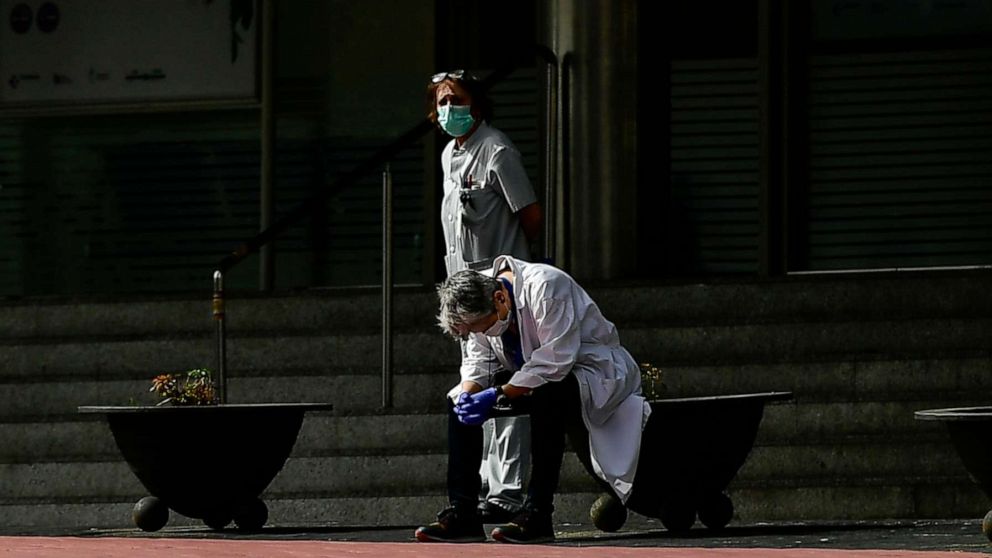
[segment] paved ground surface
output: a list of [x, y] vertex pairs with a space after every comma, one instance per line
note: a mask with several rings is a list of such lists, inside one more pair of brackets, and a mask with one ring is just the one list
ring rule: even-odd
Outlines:
[[169, 528], [150, 534], [134, 530], [91, 530], [83, 532], [20, 532], [0, 527], [0, 557], [35, 558], [195, 558], [264, 557], [268, 558], [361, 557], [457, 558], [484, 556], [491, 558], [515, 557], [580, 558], [598, 557], [637, 558], [758, 558], [762, 557], [831, 558], [960, 558], [992, 555], [992, 546], [982, 533], [978, 520], [809, 523], [763, 523], [747, 525], [733, 525], [716, 534], [699, 529], [684, 537], [674, 537], [653, 521], [643, 521], [614, 534], [604, 534], [587, 525], [558, 525], [558, 540], [554, 545], [520, 546], [490, 543], [466, 545], [427, 544], [413, 542], [413, 528], [354, 528], [319, 526], [269, 527], [257, 534], [243, 534], [233, 530], [216, 532], [203, 528]]

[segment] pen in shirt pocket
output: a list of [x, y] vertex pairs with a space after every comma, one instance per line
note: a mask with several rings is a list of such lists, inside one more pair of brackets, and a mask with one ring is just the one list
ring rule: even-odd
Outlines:
[[474, 204], [471, 198], [470, 192], [473, 188], [474, 184], [470, 173], [467, 178], [467, 181], [463, 181], [461, 190], [460, 195], [460, 199], [462, 203], [467, 205], [474, 210]]

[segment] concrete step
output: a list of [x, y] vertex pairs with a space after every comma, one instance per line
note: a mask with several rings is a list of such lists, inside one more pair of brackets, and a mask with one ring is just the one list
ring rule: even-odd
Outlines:
[[874, 484], [880, 479], [920, 477], [946, 477], [967, 478], [967, 473], [949, 441], [940, 439], [896, 442], [875, 438], [845, 443], [762, 446], [755, 447], [737, 476], [737, 484], [746, 486], [753, 483], [798, 486], [841, 483], [848, 485], [864, 479], [875, 479]]
[[[669, 364], [656, 360], [640, 359], [662, 366], [669, 396], [692, 396], [790, 389], [801, 402], [833, 402], [932, 399], [923, 409], [971, 399], [982, 402], [991, 394], [986, 379], [992, 370], [992, 359], [970, 355], [940, 358], [894, 359], [872, 353], [866, 358], [849, 360], [757, 363], [747, 360], [725, 365]], [[152, 375], [202, 366], [212, 358], [204, 343], [144, 341], [118, 344], [0, 345], [0, 376], [6, 388], [0, 391], [0, 420], [31, 416], [74, 414], [76, 406], [158, 402], [147, 390]], [[368, 411], [379, 407], [381, 400], [380, 368], [360, 362], [378, 359], [378, 346], [367, 337], [350, 344], [341, 338], [329, 339], [308, 337], [231, 341], [232, 352], [240, 356], [230, 359], [229, 394], [233, 402], [326, 401], [336, 403], [340, 412]], [[397, 408], [411, 411], [440, 410], [443, 405], [443, 393], [457, 381], [457, 345], [439, 336], [414, 334], [398, 337], [394, 386]]]
[[732, 489], [729, 493], [735, 503], [736, 517], [752, 520], [821, 520], [858, 518], [864, 520], [898, 518], [982, 518], [990, 507], [987, 497], [968, 479], [956, 478], [914, 482], [915, 479], [891, 479], [888, 483], [871, 486], [854, 485], [844, 486], [838, 485], [771, 487], [745, 487]]
[[[755, 447], [732, 483], [735, 489], [835, 486], [859, 486], [872, 487], [893, 485], [895, 479], [905, 484], [960, 482], [969, 477], [947, 440], [890, 442], [880, 439], [866, 439], [858, 442]], [[273, 497], [305, 496], [336, 497], [370, 497], [444, 493], [447, 456], [445, 452], [321, 456], [308, 454], [297, 447], [280, 473], [265, 492]], [[118, 458], [110, 461], [0, 463], [0, 501], [87, 501], [104, 498], [139, 498], [144, 491], [126, 464]], [[560, 490], [564, 493], [595, 490], [595, 484], [570, 452], [562, 468]]]
[[[398, 376], [395, 410], [385, 413], [377, 410], [380, 392], [379, 378], [371, 375], [338, 378], [304, 377], [285, 382], [270, 378], [232, 378], [231, 393], [240, 402], [300, 401], [308, 397], [318, 397], [341, 401], [332, 412], [309, 413], [295, 447], [305, 455], [336, 455], [382, 452], [445, 452], [445, 419], [440, 398], [411, 399], [405, 395], [419, 390], [442, 394], [453, 382], [453, 378], [443, 375]], [[144, 382], [101, 382], [72, 384], [27, 384], [10, 393], [2, 406], [10, 422], [0, 422], [0, 462], [63, 461], [106, 459], [117, 455], [110, 432], [99, 417], [75, 413], [77, 404], [125, 403], [128, 396], [144, 389]], [[946, 437], [941, 423], [915, 421], [913, 412], [936, 406], [971, 406], [983, 404], [972, 391], [959, 392], [959, 398], [923, 399], [925, 386], [920, 386], [913, 400], [841, 400], [841, 395], [829, 394], [839, 400], [821, 400], [797, 390], [794, 401], [768, 404], [758, 436], [758, 445], [820, 444], [873, 438], [912, 444], [922, 439], [942, 440]], [[60, 405], [61, 414], [31, 417], [36, 408], [47, 404]], [[985, 379], [978, 365], [970, 376], [976, 384]], [[737, 392], [760, 391], [762, 386], [747, 385]], [[860, 392], [859, 398], [873, 393], [879, 399], [885, 391]], [[710, 395], [722, 389], [703, 389], [700, 393]], [[939, 375], [932, 375], [934, 385], [940, 386]], [[705, 387], [705, 382], [694, 382], [695, 388]], [[688, 395], [683, 393], [668, 393], [672, 396]], [[146, 402], [155, 401], [148, 393]]]
[[[20, 339], [119, 336], [212, 336], [214, 332], [211, 295], [207, 292], [201, 297], [127, 297], [103, 300], [95, 298], [82, 301], [72, 300], [36, 299], [0, 303], [0, 327], [5, 333], [5, 339]], [[323, 334], [356, 333], [379, 333], [382, 297], [377, 289], [329, 289], [274, 295], [229, 294], [226, 306], [228, 331], [236, 335], [248, 332], [277, 332], [282, 335], [319, 332]], [[398, 289], [394, 297], [395, 328], [400, 331], [416, 331], [433, 324], [436, 311], [436, 297], [431, 289]]]
[[816, 362], [800, 361], [784, 363], [741, 363], [722, 365], [661, 365], [669, 396], [680, 397], [770, 391], [792, 391], [797, 402], [806, 403], [925, 400], [964, 399], [987, 400], [992, 394], [992, 389], [987, 380], [992, 372], [992, 359], [985, 357], [965, 357], [898, 359], [885, 358], [878, 355], [866, 355], [860, 359]]
[[[915, 420], [914, 413], [933, 405], [934, 401], [909, 401], [794, 402], [780, 403], [766, 406], [763, 418], [756, 441], [756, 445], [790, 445], [817, 444], [879, 438], [902, 442], [913, 442], [922, 439], [946, 439], [945, 427], [937, 422]], [[941, 400], [939, 404], [945, 406], [978, 406], [980, 402], [970, 398], [954, 400]]]
[[[992, 298], [987, 289], [987, 272], [941, 272], [881, 274], [874, 276], [813, 276], [714, 284], [589, 285], [589, 291], [607, 317], [624, 328], [640, 325], [675, 326], [897, 320], [907, 318], [985, 318], [992, 313]], [[0, 325], [6, 339], [111, 335], [155, 335], [182, 332], [209, 335], [213, 330], [209, 292], [201, 296], [94, 298], [84, 300], [36, 299], [0, 302]], [[228, 327], [231, 332], [329, 333], [378, 332], [382, 296], [377, 289], [317, 289], [287, 294], [227, 293]], [[413, 331], [433, 324], [437, 300], [431, 288], [398, 288], [394, 297], [395, 324], [400, 330]]]
[[698, 325], [864, 321], [881, 321], [908, 318], [985, 318], [992, 313], [992, 297], [987, 289], [988, 273], [980, 271], [969, 273], [955, 271], [944, 274], [932, 271], [916, 274], [911, 273], [867, 275], [794, 276], [778, 279], [706, 284], [681, 284], [622, 287], [589, 288], [589, 292], [608, 318], [618, 324], [683, 326]]
[[110, 431], [105, 422], [97, 417], [66, 417], [65, 420], [15, 422], [0, 422], [0, 464], [108, 460], [119, 458], [119, 452]]
[[[0, 393], [0, 421], [23, 421], [41, 419], [52, 415], [63, 416], [76, 413], [79, 406], [106, 405], [157, 404], [156, 396], [148, 393], [149, 380], [100, 382], [43, 382], [6, 386]], [[231, 378], [228, 387], [229, 401], [239, 403], [295, 402], [333, 403], [336, 413], [342, 414], [377, 411], [381, 404], [381, 377], [372, 374], [354, 375], [289, 377]], [[449, 374], [404, 374], [394, 377], [393, 405], [396, 411], [414, 413], [444, 411], [444, 395], [458, 380], [453, 372]], [[431, 393], [429, 398], [422, 393]]]
[[[738, 366], [745, 364], [840, 362], [868, 359], [909, 360], [947, 356], [985, 358], [992, 352], [991, 319], [946, 320], [819, 323], [665, 328], [621, 328], [621, 341], [639, 361], [662, 366]], [[151, 376], [161, 372], [213, 366], [215, 358], [213, 339], [205, 337], [158, 339], [45, 340], [0, 344], [0, 381], [38, 381], [46, 379], [116, 379]], [[313, 373], [332, 374], [379, 367], [381, 362], [381, 337], [377, 335], [288, 335], [231, 336], [228, 342], [228, 365], [233, 375]], [[429, 330], [397, 334], [394, 338], [394, 361], [397, 371], [457, 366], [460, 358], [457, 344], [439, 332]]]
[[[936, 358], [912, 360], [876, 358], [856, 361], [775, 363], [767, 364], [742, 363], [716, 366], [663, 365], [664, 379], [670, 396], [692, 396], [776, 390], [792, 390], [800, 401], [846, 401], [919, 398], [921, 393], [931, 395], [934, 399], [955, 398], [964, 391], [979, 399], [990, 393], [986, 379], [992, 370], [992, 360], [984, 358]], [[336, 376], [343, 374], [349, 378], [379, 378], [381, 373], [378, 367], [361, 368], [335, 367], [303, 369], [289, 367], [267, 373], [261, 370], [230, 375], [233, 390], [240, 383], [274, 382], [293, 385], [304, 378], [318, 378], [334, 384]], [[146, 387], [153, 374], [165, 368], [149, 367], [132, 366], [130, 371], [121, 373], [102, 372], [94, 376], [80, 371], [76, 376], [81, 382], [64, 384], [70, 388], [81, 387], [94, 379], [101, 380], [115, 397], [85, 404], [125, 404], [129, 399], [146, 397]], [[407, 376], [438, 376], [453, 384], [457, 381], [457, 361], [443, 366], [425, 368], [398, 365], [395, 371], [397, 379]], [[36, 384], [57, 385], [65, 378], [23, 374], [25, 383], [15, 384], [9, 377], [6, 392], [11, 398], [25, 399], [16, 395]], [[121, 397], [112, 388], [112, 384], [125, 384], [129, 382], [136, 387]], [[38, 408], [39, 413], [57, 414], [67, 408], [62, 404], [58, 409]], [[416, 392], [422, 397], [432, 397], [440, 392], [422, 388]], [[175, 364], [170, 370], [182, 370], [182, 366]], [[277, 392], [293, 389], [288, 385]]]
[[[434, 521], [436, 513], [448, 505], [446, 497], [440, 494], [410, 496], [382, 496], [372, 499], [363, 497], [347, 498], [274, 498], [263, 496], [269, 511], [268, 527], [292, 527], [322, 525], [332, 527], [363, 526], [389, 527], [402, 526], [409, 527], [412, 541], [414, 527]], [[61, 529], [122, 528], [136, 529], [131, 522], [131, 513], [135, 500], [107, 500], [98, 502], [32, 503], [0, 502], [0, 517], [5, 519], [4, 527], [8, 530], [42, 528], [56, 526]], [[598, 492], [563, 494], [556, 497], [556, 523], [588, 523], [589, 508], [598, 496]], [[201, 522], [171, 512], [169, 526], [202, 526]]]
[[[874, 444], [878, 441], [911, 445], [924, 441], [946, 443], [947, 437], [944, 426], [937, 422], [914, 420], [913, 413], [934, 404], [934, 401], [904, 401], [817, 402], [809, 403], [786, 402], [767, 405], [755, 446], [806, 448], [834, 444]], [[325, 456], [384, 454], [442, 453], [446, 451], [446, 417], [438, 412], [414, 414], [398, 412], [338, 415], [333, 412], [308, 412], [294, 449], [294, 455]], [[53, 461], [100, 461], [118, 459], [118, 451], [108, 428], [100, 416], [72, 414], [50, 420], [0, 423], [0, 463], [23, 463]], [[942, 405], [966, 406], [977, 405], [982, 402], [969, 399], [952, 402], [940, 401]]]
[[[896, 517], [941, 518], [980, 518], [990, 506], [986, 498], [969, 480], [953, 479], [939, 482], [908, 484], [883, 484], [872, 486], [846, 486], [830, 485], [795, 487], [732, 487], [728, 492], [735, 505], [735, 522], [751, 522], [767, 520], [831, 520], [839, 518], [886, 519]], [[375, 497], [326, 497], [317, 495], [298, 497], [278, 497], [267, 493], [262, 495], [269, 509], [269, 526], [325, 525], [330, 526], [416, 526], [433, 520], [434, 514], [447, 504], [443, 494], [408, 495], [382, 495]], [[7, 529], [57, 527], [61, 529], [134, 528], [130, 518], [132, 507], [140, 495], [133, 497], [51, 502], [0, 500], [0, 515]], [[598, 491], [565, 493], [556, 495], [556, 523], [588, 522], [588, 510]], [[172, 513], [169, 526], [202, 525], [197, 521]]]
[[[734, 522], [825, 520], [841, 518], [888, 519], [896, 517], [942, 518], [980, 518], [989, 507], [985, 496], [967, 481], [952, 484], [861, 487], [826, 486], [795, 488], [732, 488], [729, 492], [735, 506]], [[338, 498], [305, 497], [301, 498], [275, 498], [264, 496], [269, 512], [269, 527], [330, 526], [406, 526], [412, 528], [433, 521], [434, 514], [446, 505], [446, 498], [440, 494], [433, 495]], [[92, 502], [28, 503], [0, 502], [0, 514], [7, 529], [27, 529], [57, 526], [61, 529], [134, 528], [130, 518], [135, 501], [126, 499]], [[555, 523], [588, 523], [588, 508], [598, 496], [597, 492], [577, 492], [556, 496]], [[202, 526], [201, 522], [172, 513], [168, 526]]]
[[[365, 497], [374, 498], [384, 495], [415, 495], [444, 493], [447, 454], [406, 454], [402, 455], [369, 455], [326, 457], [290, 457], [281, 471], [266, 490], [266, 494], [276, 497], [299, 496], [343, 497]], [[87, 501], [107, 499], [139, 498], [146, 492], [123, 460], [96, 462], [47, 462], [19, 464], [0, 464], [0, 477], [5, 481], [0, 487], [0, 501]], [[568, 454], [562, 469], [561, 488], [563, 492], [595, 489], [595, 484], [572, 454]]]
[[[336, 416], [328, 412], [309, 412], [306, 417], [294, 447], [294, 454], [312, 456], [361, 455], [380, 453], [445, 453], [446, 417], [440, 414], [392, 414]], [[0, 463], [70, 462], [75, 461], [111, 461], [119, 459], [119, 452], [109, 428], [100, 416], [88, 415], [65, 416], [59, 420], [0, 423]]]
[[992, 352], [992, 320], [975, 318], [961, 319], [928, 319], [915, 319], [844, 322], [816, 322], [662, 328], [618, 326], [622, 343], [638, 361], [662, 366], [673, 365], [715, 365], [749, 363], [830, 362], [857, 360], [866, 356], [870, 358], [913, 358], [972, 355], [986, 357]]
[[[38, 342], [0, 345], [0, 380], [7, 382], [24, 381], [150, 378], [159, 373], [214, 366], [215, 354], [212, 339], [139, 339], [135, 340], [115, 340], [55, 342]], [[301, 372], [329, 375], [381, 368], [381, 338], [377, 335], [231, 337], [228, 342], [228, 366], [233, 375], [292, 374]], [[397, 373], [447, 367], [456, 371], [460, 360], [458, 344], [438, 333], [397, 334], [394, 339], [394, 363]]]

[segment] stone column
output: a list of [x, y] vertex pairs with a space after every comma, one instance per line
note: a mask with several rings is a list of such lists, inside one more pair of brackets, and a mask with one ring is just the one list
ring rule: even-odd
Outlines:
[[605, 280], [632, 275], [636, 265], [637, 169], [637, 2], [633, 0], [546, 0], [540, 23], [549, 44], [562, 60], [562, 106], [558, 200], [548, 208], [558, 215], [556, 262], [579, 279]]

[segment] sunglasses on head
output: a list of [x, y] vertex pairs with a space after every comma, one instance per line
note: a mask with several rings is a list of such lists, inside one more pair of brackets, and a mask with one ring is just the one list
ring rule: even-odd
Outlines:
[[463, 69], [459, 69], [448, 72], [441, 72], [434, 74], [431, 78], [431, 84], [437, 84], [447, 79], [458, 80], [469, 80], [474, 81], [478, 79], [475, 76]]

